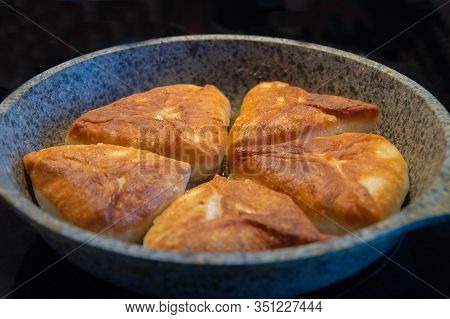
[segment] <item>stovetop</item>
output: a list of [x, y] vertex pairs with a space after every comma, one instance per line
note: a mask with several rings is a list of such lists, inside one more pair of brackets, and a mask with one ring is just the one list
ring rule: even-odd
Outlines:
[[[395, 263], [383, 257], [372, 265], [348, 279], [321, 290], [300, 296], [291, 296], [302, 298], [439, 298], [450, 295], [450, 220], [410, 233], [403, 237], [388, 255]], [[7, 298], [148, 298], [165, 296], [146, 296], [117, 287], [98, 279], [63, 260], [38, 275], [43, 270], [60, 258], [31, 228], [14, 213], [3, 205], [0, 206], [0, 297], [12, 292]], [[396, 263], [412, 272], [415, 276], [400, 268]], [[36, 277], [23, 286], [21, 285], [34, 276]]]

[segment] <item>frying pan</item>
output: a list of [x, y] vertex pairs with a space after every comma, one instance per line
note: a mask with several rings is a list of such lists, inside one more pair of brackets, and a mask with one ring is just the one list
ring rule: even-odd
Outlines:
[[[91, 274], [120, 286], [143, 293], [167, 297], [286, 297], [319, 289], [350, 276], [383, 256], [406, 231], [448, 218], [450, 214], [450, 117], [442, 105], [426, 90], [408, 78], [382, 65], [355, 55], [323, 46], [275, 38], [227, 35], [202, 35], [159, 39], [106, 49], [68, 61], [33, 78], [10, 95], [0, 106], [0, 193], [3, 200], [34, 227], [51, 246], [73, 263]], [[384, 135], [399, 148], [408, 163], [411, 185], [407, 201], [400, 212], [372, 226], [327, 242], [254, 253], [187, 253], [153, 250], [94, 234], [71, 225], [43, 211], [33, 202], [21, 158], [27, 152], [63, 143], [65, 133], [72, 121], [84, 112], [111, 102], [121, 97], [157, 86], [179, 83], [214, 84], [229, 97], [235, 116], [246, 91], [260, 81], [284, 81], [314, 92], [341, 95], [378, 104], [383, 114], [376, 132]]]

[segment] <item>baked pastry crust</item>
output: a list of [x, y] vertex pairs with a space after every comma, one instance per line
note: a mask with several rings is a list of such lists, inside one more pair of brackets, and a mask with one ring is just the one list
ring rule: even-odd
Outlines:
[[240, 114], [233, 125], [229, 138], [229, 151], [232, 151], [233, 147], [241, 145], [266, 144], [275, 144], [297, 139], [308, 138], [319, 136], [328, 136], [346, 132], [371, 132], [375, 127], [380, 112], [376, 105], [338, 96], [326, 95], [310, 93], [299, 87], [292, 86], [286, 83], [275, 81], [277, 82], [263, 82], [252, 88], [245, 96], [242, 104]]
[[160, 156], [150, 152], [136, 149], [104, 144], [95, 145], [71, 145], [51, 147], [24, 155], [23, 162], [32, 182], [37, 201], [43, 209], [60, 216], [64, 219], [82, 228], [128, 241], [139, 242], [151, 225], [154, 217], [185, 191], [190, 172], [189, 164]]
[[407, 164], [396, 147], [380, 135], [356, 133], [345, 133], [334, 136], [310, 138], [296, 143], [290, 142], [272, 145], [256, 145], [236, 148], [229, 162], [234, 178], [249, 179], [275, 190], [287, 194], [299, 205], [320, 231], [332, 234], [343, 234], [347, 231], [353, 231], [379, 221], [400, 209], [409, 188], [409, 184]]
[[214, 174], [218, 171], [225, 152], [228, 126], [230, 117], [230, 104], [228, 100], [215, 86], [207, 85], [203, 87], [186, 84], [179, 84], [154, 88], [146, 92], [134, 94], [102, 107], [89, 111], [77, 119], [73, 124], [66, 137], [66, 144], [87, 144], [104, 143], [125, 146], [129, 146], [150, 151], [168, 157], [190, 163], [192, 168], [191, 181], [198, 181]]
[[240, 181], [227, 179], [216, 175], [212, 181], [197, 186], [175, 201], [157, 218], [145, 237], [144, 242], [144, 247], [182, 251], [227, 252], [248, 251], [256, 251], [309, 243], [330, 238], [330, 236], [321, 234], [307, 218], [301, 210], [289, 197], [248, 180]]

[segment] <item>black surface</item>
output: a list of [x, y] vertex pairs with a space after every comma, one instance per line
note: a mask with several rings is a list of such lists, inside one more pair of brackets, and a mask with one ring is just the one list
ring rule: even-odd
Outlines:
[[[302, 40], [331, 46], [363, 55], [389, 66], [408, 76], [429, 90], [448, 108], [450, 101], [450, 4], [427, 18], [384, 46], [380, 46], [445, 2], [440, 0], [352, 1], [303, 0], [298, 1], [266, 0], [239, 1], [235, 0], [205, 1], [157, 0], [113, 1], [5, 1], [66, 43], [62, 43], [0, 2], [0, 100], [31, 77], [55, 65], [79, 55], [68, 44], [82, 54], [114, 45], [165, 36], [206, 33], [234, 33], [267, 35]], [[29, 227], [5, 206], [0, 205], [0, 296], [3, 296], [23, 283], [59, 258]], [[408, 234], [390, 257], [446, 295], [450, 295], [450, 221]], [[311, 294], [305, 297], [402, 298], [434, 298], [442, 295], [393, 263], [383, 259], [354, 277], [326, 289]], [[113, 298], [142, 297], [98, 280], [74, 267], [66, 261], [62, 261], [8, 296], [20, 298]]]

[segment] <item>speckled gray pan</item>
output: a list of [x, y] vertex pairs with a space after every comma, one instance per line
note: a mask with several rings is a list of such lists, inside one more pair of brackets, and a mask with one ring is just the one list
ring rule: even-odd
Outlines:
[[[178, 297], [267, 297], [290, 296], [318, 289], [350, 276], [378, 259], [395, 244], [400, 235], [413, 228], [437, 221], [449, 215], [450, 161], [450, 115], [433, 96], [414, 82], [386, 67], [355, 55], [321, 46], [280, 39], [246, 36], [217, 35], [182, 37], [154, 40], [107, 49], [66, 62], [32, 79], [17, 90], [2, 103], [0, 109], [0, 194], [15, 211], [31, 223], [49, 244], [81, 268], [101, 278], [127, 288], [152, 295]], [[378, 130], [397, 146], [407, 160], [410, 170], [411, 188], [407, 205], [397, 214], [373, 226], [329, 242], [256, 253], [217, 254], [213, 253], [182, 253], [151, 250], [132, 244], [95, 236], [46, 213], [31, 201], [21, 159], [26, 152], [62, 143], [64, 134], [70, 123], [83, 112], [130, 94], [158, 86], [176, 83], [214, 84], [230, 98], [235, 114], [245, 92], [259, 81], [283, 80], [313, 91], [341, 95], [378, 104], [383, 112]]]

